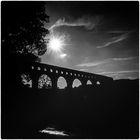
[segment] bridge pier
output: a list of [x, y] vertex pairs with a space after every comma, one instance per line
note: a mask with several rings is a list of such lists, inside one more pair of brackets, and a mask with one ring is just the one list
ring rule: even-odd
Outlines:
[[33, 73], [31, 74], [32, 84], [32, 88], [37, 89], [38, 89], [38, 85], [39, 75], [37, 73]]
[[52, 80], [52, 89], [57, 90], [57, 78], [56, 77], [54, 78], [55, 77], [51, 78]]
[[96, 86], [96, 80], [91, 80], [92, 84], [92, 86]]
[[67, 85], [67, 89], [70, 90], [72, 89], [72, 86], [74, 79], [70, 78], [66, 78]]
[[82, 84], [82, 87], [85, 88], [87, 84], [87, 80], [80, 80]]

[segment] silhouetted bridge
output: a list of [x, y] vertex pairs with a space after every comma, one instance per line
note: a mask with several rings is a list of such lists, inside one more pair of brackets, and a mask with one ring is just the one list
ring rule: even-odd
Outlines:
[[113, 82], [113, 78], [96, 74], [86, 72], [70, 69], [56, 66], [45, 64], [43, 64], [35, 62], [33, 63], [27, 63], [23, 65], [20, 65], [19, 63], [19, 70], [20, 74], [24, 73], [30, 75], [30, 77], [32, 80], [32, 87], [34, 88], [38, 88], [38, 82], [39, 78], [41, 75], [45, 75], [49, 76], [52, 82], [52, 88], [55, 89], [57, 88], [57, 82], [59, 77], [63, 77], [66, 80], [67, 84], [67, 88], [72, 88], [73, 81], [76, 79], [80, 80], [82, 84], [82, 86], [86, 86], [87, 85], [87, 81], [90, 80], [93, 86], [97, 85], [98, 81], [101, 85], [108, 85]]

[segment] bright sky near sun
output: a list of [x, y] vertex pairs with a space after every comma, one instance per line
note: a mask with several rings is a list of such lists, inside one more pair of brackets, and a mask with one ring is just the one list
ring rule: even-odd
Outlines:
[[120, 2], [108, 2], [82, 1], [78, 2], [74, 1], [65, 2], [61, 1], [52, 2], [46, 2], [46, 12], [50, 17], [50, 22], [46, 26], [50, 32], [50, 40], [47, 53], [42, 57], [42, 63], [48, 63], [46, 64], [56, 65], [69, 68], [100, 74], [112, 77], [115, 79], [130, 78], [138, 78], [139, 66], [139, 21], [139, 12], [138, 8], [140, 3]]

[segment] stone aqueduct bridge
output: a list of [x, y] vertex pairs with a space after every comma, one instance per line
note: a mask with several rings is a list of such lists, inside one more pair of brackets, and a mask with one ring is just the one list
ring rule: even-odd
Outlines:
[[56, 66], [34, 62], [35, 63], [30, 63], [19, 66], [19, 71], [22, 73], [28, 73], [30, 76], [32, 80], [32, 87], [34, 88], [38, 88], [38, 82], [39, 78], [42, 74], [46, 74], [47, 75], [51, 78], [52, 84], [52, 88], [55, 89], [57, 88], [57, 83], [58, 79], [60, 76], [64, 77], [67, 83], [67, 88], [72, 88], [73, 81], [76, 79], [79, 79], [81, 82], [83, 87], [87, 85], [87, 82], [89, 79], [94, 87], [97, 83], [97, 81], [100, 82], [101, 85], [109, 85], [113, 82], [113, 78], [112, 78], [105, 76], [95, 74], [91, 73], [84, 72], [66, 68]]

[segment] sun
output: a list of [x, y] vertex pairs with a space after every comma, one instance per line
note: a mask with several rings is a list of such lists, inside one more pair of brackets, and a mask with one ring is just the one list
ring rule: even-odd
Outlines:
[[61, 53], [64, 48], [65, 44], [65, 36], [63, 35], [51, 35], [50, 38], [49, 42], [48, 47], [49, 52], [57, 53]]
[[62, 43], [60, 39], [58, 38], [52, 38], [50, 41], [50, 42], [49, 46], [51, 50], [56, 52], [60, 51], [62, 47]]

